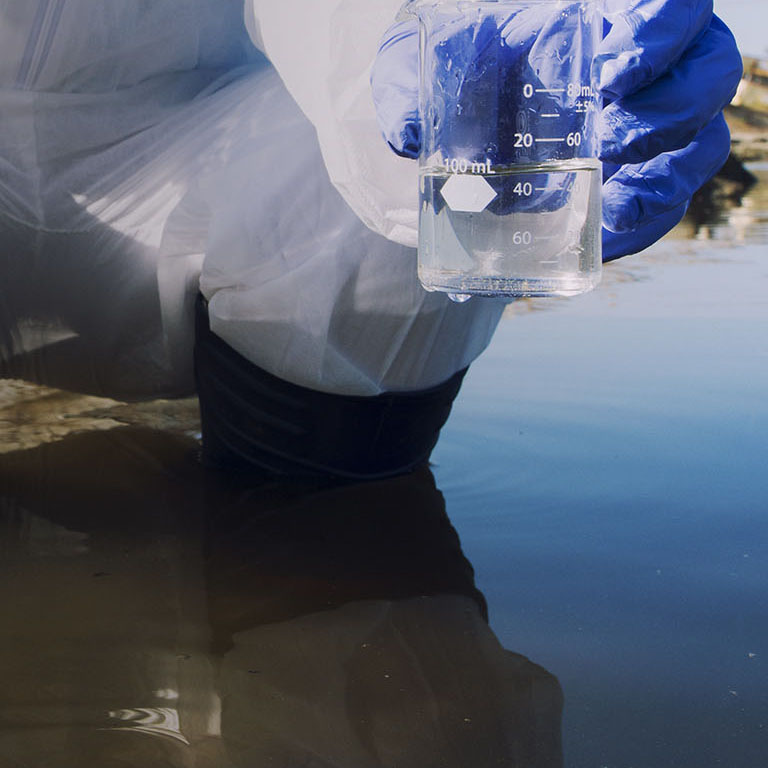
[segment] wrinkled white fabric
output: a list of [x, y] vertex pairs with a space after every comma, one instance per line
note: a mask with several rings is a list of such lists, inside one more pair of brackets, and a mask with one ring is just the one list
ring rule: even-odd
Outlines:
[[[391, 155], [375, 129], [367, 73], [375, 43], [397, 9], [358, 0], [243, 4], [243, 0], [40, 0], [24, 3], [0, 0], [0, 359], [31, 360], [22, 374], [62, 386], [127, 398], [180, 393], [191, 390], [191, 306], [201, 273], [213, 330], [249, 359], [286, 380], [327, 391], [355, 394], [417, 389], [441, 382], [475, 358], [489, 341], [503, 307], [492, 300], [453, 305], [443, 295], [424, 293], [415, 278], [415, 250], [392, 242], [363, 224], [392, 235], [416, 210], [404, 202], [401, 216], [390, 203], [397, 166], [413, 174], [412, 165]], [[361, 44], [360, 56], [336, 58], [320, 50], [326, 42], [333, 49]], [[377, 226], [366, 210], [388, 211], [387, 226]], [[275, 62], [272, 68], [250, 40], [245, 27]], [[295, 89], [300, 69], [308, 80], [302, 93]], [[306, 100], [315, 85], [314, 106]]]
[[[332, 181], [355, 213], [373, 230], [399, 243], [415, 247], [418, 241], [418, 181], [416, 164], [393, 154], [382, 140], [370, 93], [369, 77], [381, 37], [397, 16], [403, 0], [381, 0], [375, 3], [364, 0], [324, 0], [308, 3], [304, 0], [246, 0], [246, 17], [257, 41], [277, 68], [289, 91], [316, 128], [325, 163]], [[297, 57], [297, 47], [305, 54]]]
[[0, 0], [0, 363], [9, 363], [10, 374], [82, 391], [131, 398], [192, 391], [190, 298], [196, 291], [208, 226], [195, 209], [194, 188], [206, 163], [214, 163], [226, 140], [227, 87], [251, 75], [258, 58], [243, 25], [242, 0], [152, 0], [106, 0], [97, 4], [87, 0]]
[[478, 301], [458, 306], [441, 293], [426, 293], [417, 281], [415, 250], [394, 244], [363, 225], [333, 187], [326, 174], [315, 133], [272, 69], [263, 72], [257, 87], [243, 95], [249, 106], [237, 109], [242, 121], [235, 131], [229, 158], [208, 178], [212, 216], [201, 285], [208, 299], [212, 330], [254, 363], [289, 381], [325, 391], [358, 394], [429, 387], [440, 383], [468, 364], [489, 341], [502, 307], [498, 302]]

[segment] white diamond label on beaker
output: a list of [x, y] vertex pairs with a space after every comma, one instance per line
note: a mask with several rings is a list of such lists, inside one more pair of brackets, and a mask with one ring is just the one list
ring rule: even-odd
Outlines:
[[466, 212], [482, 212], [498, 194], [482, 176], [467, 174], [455, 174], [441, 188], [440, 193], [450, 208], [455, 211]]

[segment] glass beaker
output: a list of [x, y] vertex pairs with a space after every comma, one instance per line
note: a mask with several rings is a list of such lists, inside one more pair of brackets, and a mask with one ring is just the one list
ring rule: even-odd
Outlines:
[[420, 112], [422, 139], [420, 162], [419, 278], [426, 289], [449, 292], [456, 301], [473, 296], [571, 296], [593, 289], [601, 277], [601, 165], [598, 159], [595, 121], [600, 106], [591, 66], [601, 38], [602, 18], [598, 0], [413, 0], [404, 8], [420, 21]]

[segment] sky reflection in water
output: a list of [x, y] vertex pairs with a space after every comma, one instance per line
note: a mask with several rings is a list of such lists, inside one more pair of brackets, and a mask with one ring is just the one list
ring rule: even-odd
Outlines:
[[762, 168], [761, 182], [737, 208], [720, 210], [712, 221], [695, 227], [690, 221], [642, 256], [607, 266], [604, 284], [591, 295], [552, 304], [541, 301], [513, 307], [488, 352], [470, 371], [463, 394], [435, 454], [437, 480], [490, 606], [491, 625], [503, 643], [533, 657], [559, 677], [565, 692], [564, 737], [567, 766], [753, 766], [762, 764], [768, 745], [768, 475], [765, 468], [768, 455], [768, 251], [768, 169]]
[[200, 472], [191, 438], [138, 427], [86, 433], [0, 457], [0, 676], [0, 766], [211, 766], [514, 766], [536, 768], [572, 767], [757, 766], [765, 759], [767, 733], [768, 541], [766, 456], [768, 169], [762, 169], [762, 181], [737, 208], [721, 209], [708, 222], [687, 223], [645, 255], [610, 265], [599, 291], [577, 299], [513, 304], [489, 351], [473, 368], [436, 452], [431, 473], [356, 488], [310, 489], [276, 485], [257, 486]]

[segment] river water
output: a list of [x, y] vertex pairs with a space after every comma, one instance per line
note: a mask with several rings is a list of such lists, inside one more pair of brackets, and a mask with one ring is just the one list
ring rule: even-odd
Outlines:
[[691, 218], [646, 253], [607, 266], [601, 288], [577, 299], [518, 302], [510, 307], [489, 350], [472, 369], [427, 471], [386, 482], [331, 489], [260, 483], [203, 472], [198, 464], [194, 403], [134, 406], [5, 384], [0, 392], [0, 422], [10, 437], [0, 463], [0, 768], [109, 768], [113, 766], [483, 768], [487, 766], [597, 768], [755, 768], [768, 754], [768, 258], [768, 166], [754, 167], [761, 180], [740, 202]]

